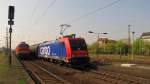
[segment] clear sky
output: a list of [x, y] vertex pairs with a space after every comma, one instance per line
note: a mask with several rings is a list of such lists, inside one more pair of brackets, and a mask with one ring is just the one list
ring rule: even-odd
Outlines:
[[[59, 33], [60, 29], [59, 25], [67, 23], [71, 25], [65, 32], [65, 34], [74, 33], [78, 34], [77, 35], [85, 38], [87, 43], [89, 44], [95, 41], [96, 41], [96, 35], [87, 33], [89, 30], [93, 30], [91, 31], [102, 33], [107, 31], [108, 35], [102, 35], [99, 37], [106, 37], [110, 39], [115, 39], [115, 40], [127, 38], [128, 36], [128, 24], [131, 24], [131, 31], [135, 31], [135, 34], [136, 38], [140, 36], [142, 32], [150, 32], [150, 0], [119, 0], [121, 1], [115, 0], [0, 0], [0, 29], [1, 27], [0, 36], [0, 46], [4, 46], [5, 44], [5, 39], [6, 29], [8, 22], [7, 24], [8, 18], [8, 7], [10, 4], [15, 6], [15, 25], [13, 26], [12, 47], [15, 48], [18, 43], [22, 41], [25, 41], [30, 44], [33, 44], [49, 40], [53, 40], [59, 37]], [[115, 4], [111, 6], [101, 10], [99, 10], [92, 14], [87, 16], [85, 15], [99, 8], [101, 8], [100, 9], [116, 1], [119, 1]], [[82, 18], [78, 18], [82, 16], [86, 16]]]

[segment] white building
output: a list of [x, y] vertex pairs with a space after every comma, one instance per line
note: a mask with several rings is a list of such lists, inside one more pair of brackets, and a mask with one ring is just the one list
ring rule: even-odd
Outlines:
[[150, 32], [143, 32], [141, 36], [141, 38], [145, 41], [146, 41], [150, 42]]

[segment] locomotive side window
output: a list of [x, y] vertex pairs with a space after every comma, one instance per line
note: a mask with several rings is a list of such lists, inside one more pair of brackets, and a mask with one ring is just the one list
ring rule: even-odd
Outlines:
[[70, 45], [72, 50], [87, 50], [87, 48], [86, 44], [84, 40], [75, 40], [71, 39], [70, 41], [69, 39]]

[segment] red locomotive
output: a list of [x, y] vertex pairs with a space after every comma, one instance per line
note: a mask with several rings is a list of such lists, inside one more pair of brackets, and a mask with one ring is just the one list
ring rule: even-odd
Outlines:
[[31, 51], [29, 45], [25, 42], [21, 42], [16, 48], [15, 52], [16, 56], [20, 59], [29, 59], [30, 57], [30, 56]]

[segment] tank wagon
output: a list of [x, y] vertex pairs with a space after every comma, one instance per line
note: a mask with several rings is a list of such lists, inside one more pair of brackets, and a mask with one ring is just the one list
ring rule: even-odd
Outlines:
[[20, 59], [29, 59], [30, 57], [31, 50], [30, 49], [29, 45], [25, 42], [20, 42], [20, 44], [16, 47], [15, 52], [16, 56]]
[[30, 55], [32, 56], [32, 59], [37, 59], [38, 57], [38, 48], [39, 44], [35, 44], [31, 46], [30, 47], [31, 51]]
[[37, 46], [35, 47], [38, 49], [34, 49], [35, 53], [36, 53], [37, 50], [37, 54], [38, 58], [43, 58], [49, 60], [49, 61], [63, 64], [65, 63], [73, 65], [84, 65], [88, 63], [89, 62], [89, 58], [88, 54], [87, 47], [85, 40], [82, 38], [76, 38], [73, 34], [73, 36], [71, 35], [67, 35], [69, 36], [65, 36], [54, 41], [50, 41], [42, 43], [41, 43]]

